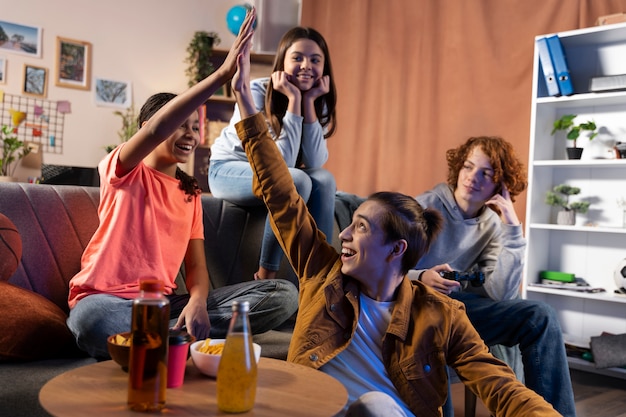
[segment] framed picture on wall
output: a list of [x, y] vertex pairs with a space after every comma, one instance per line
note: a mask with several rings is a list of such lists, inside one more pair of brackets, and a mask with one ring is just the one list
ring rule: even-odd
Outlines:
[[6, 83], [6, 74], [7, 64], [6, 57], [2, 56], [0, 56], [0, 84], [2, 84]]
[[127, 108], [131, 106], [132, 102], [132, 92], [131, 83], [126, 81], [118, 81], [100, 78], [95, 78], [95, 101], [96, 105], [100, 106], [120, 108]]
[[26, 95], [44, 98], [46, 97], [47, 87], [47, 69], [42, 67], [33, 66], [25, 63], [24, 67], [24, 71], [23, 94]]
[[5, 38], [0, 44], [0, 51], [4, 51], [19, 54], [40, 58], [42, 51], [42, 29], [38, 27], [19, 24], [0, 20], [0, 34], [4, 34], [0, 39]]
[[86, 90], [90, 89], [91, 46], [89, 42], [57, 37], [56, 73], [55, 82], [55, 86]]

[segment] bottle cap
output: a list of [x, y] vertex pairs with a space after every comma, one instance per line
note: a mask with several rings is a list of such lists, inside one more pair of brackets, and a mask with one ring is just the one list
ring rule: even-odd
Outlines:
[[192, 341], [192, 336], [188, 333], [186, 331], [180, 330], [170, 330], [169, 333], [169, 344], [172, 345], [179, 345], [188, 343]]
[[140, 290], [146, 292], [157, 292], [162, 293], [164, 289], [164, 285], [161, 281], [154, 279], [144, 279], [140, 281]]
[[245, 312], [249, 311], [249, 302], [247, 301], [238, 301], [236, 300], [232, 302], [232, 311], [235, 312]]

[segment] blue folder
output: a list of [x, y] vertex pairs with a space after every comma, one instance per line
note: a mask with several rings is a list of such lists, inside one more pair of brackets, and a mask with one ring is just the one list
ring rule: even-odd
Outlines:
[[562, 96], [572, 95], [574, 91], [566, 58], [562, 45], [558, 36], [556, 35], [546, 37], [555, 71], [560, 92]]
[[536, 41], [536, 47], [538, 51], [539, 60], [549, 96], [558, 96], [560, 93], [550, 52], [548, 45], [547, 40], [544, 36]]

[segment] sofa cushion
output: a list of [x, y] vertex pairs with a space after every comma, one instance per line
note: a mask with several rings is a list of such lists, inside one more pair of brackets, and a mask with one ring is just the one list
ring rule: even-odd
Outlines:
[[98, 225], [97, 209], [99, 198], [99, 187], [62, 186], [18, 183], [2, 183], [0, 203], [0, 212], [7, 216], [15, 225], [20, 233], [22, 241], [22, 258], [17, 270], [8, 282], [41, 295], [51, 301], [67, 313], [69, 309], [67, 302], [69, 287], [69, 280], [80, 270], [80, 258], [83, 251]]
[[0, 309], [1, 313], [0, 318], [0, 361], [17, 360], [33, 360], [76, 356], [78, 352], [74, 338], [66, 324], [66, 314], [56, 305], [40, 295], [5, 282], [0, 282]]
[[[266, 210], [264, 206], [243, 207], [205, 194], [202, 198], [203, 212], [203, 219], [205, 234], [205, 254], [209, 273], [211, 288], [217, 288], [245, 281], [251, 281], [258, 268], [263, 233], [266, 215]], [[284, 256], [276, 278], [288, 279], [297, 286], [297, 277]]]
[[7, 281], [13, 274], [19, 264], [22, 254], [22, 244], [20, 234], [16, 227], [10, 219], [4, 215], [0, 213], [0, 258], [3, 262], [0, 262], [0, 281]]

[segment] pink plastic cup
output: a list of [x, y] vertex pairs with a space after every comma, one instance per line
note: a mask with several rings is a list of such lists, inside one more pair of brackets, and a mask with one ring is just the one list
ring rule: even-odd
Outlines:
[[167, 388], [175, 388], [181, 386], [184, 381], [185, 370], [188, 357], [189, 347], [191, 343], [195, 340], [191, 335], [183, 331], [170, 331], [169, 342], [167, 384]]

